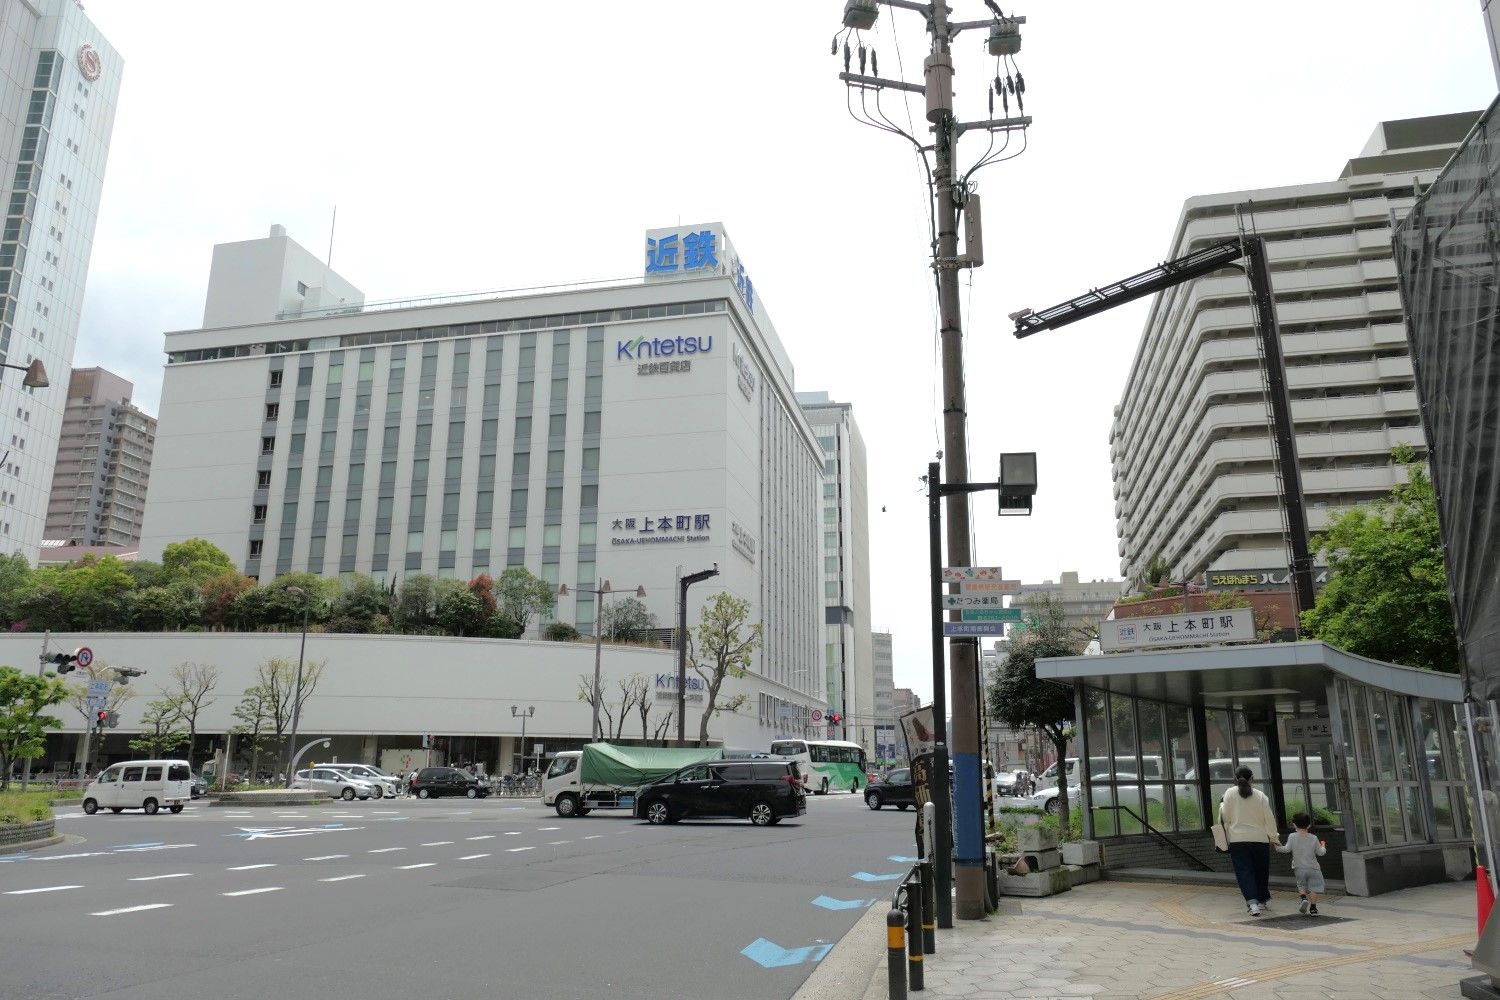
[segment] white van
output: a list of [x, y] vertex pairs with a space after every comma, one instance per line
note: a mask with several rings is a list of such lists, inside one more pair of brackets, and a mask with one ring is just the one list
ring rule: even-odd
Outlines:
[[191, 798], [191, 769], [187, 760], [145, 760], [117, 763], [102, 772], [85, 788], [83, 803], [84, 812], [91, 815], [106, 807], [116, 814], [127, 808], [142, 809], [148, 814], [155, 814], [164, 805], [173, 813], [180, 813]]

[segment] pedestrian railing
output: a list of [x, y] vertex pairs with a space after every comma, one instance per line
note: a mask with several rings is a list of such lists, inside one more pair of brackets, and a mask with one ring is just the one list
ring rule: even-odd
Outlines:
[[1137, 821], [1147, 833], [1153, 836], [1164, 845], [1180, 854], [1200, 870], [1211, 873], [1214, 869], [1173, 841], [1151, 825], [1149, 821], [1137, 814], [1128, 806], [1120, 804], [1113, 805], [1096, 805], [1095, 809], [1106, 809], [1125, 812]]
[[891, 1000], [905, 1000], [909, 990], [924, 991], [923, 955], [936, 953], [935, 930], [935, 899], [933, 869], [930, 859], [924, 859], [912, 865], [903, 877], [892, 897], [892, 904], [886, 918], [888, 947], [888, 993]]

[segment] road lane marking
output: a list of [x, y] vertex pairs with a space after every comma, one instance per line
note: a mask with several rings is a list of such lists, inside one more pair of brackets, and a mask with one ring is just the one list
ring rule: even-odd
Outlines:
[[482, 853], [481, 854], [477, 854], [459, 857], [458, 860], [472, 860], [485, 858], [491, 856], [489, 853]]
[[367, 853], [372, 853], [377, 854], [382, 853], [386, 853], [405, 850], [407, 848], [401, 847], [389, 847], [387, 848], [368, 850]]
[[546, 827], [544, 828], [538, 828], [537, 832], [541, 832], [556, 831], [560, 829], [559, 827]]
[[169, 879], [181, 877], [192, 877], [193, 873], [175, 873], [141, 877], [134, 877], [127, 880], [131, 881], [148, 881], [164, 879]]
[[454, 844], [454, 841], [440, 841], [438, 842], [430, 842], [419, 845], [425, 847], [438, 846], [445, 846]]
[[410, 870], [431, 867], [435, 866], [435, 863], [418, 863], [414, 864], [401, 866], [396, 866], [396, 870]]
[[240, 866], [230, 867], [225, 870], [229, 871], [242, 871], [276, 867], [274, 863], [263, 863], [261, 864], [255, 864]]
[[175, 904], [158, 903], [153, 904], [147, 904], [111, 910], [96, 912], [89, 914], [95, 916], [110, 916], [138, 912], [170, 907]]
[[467, 837], [466, 840], [471, 841], [476, 841], [489, 839], [493, 839], [494, 835], [480, 835], [476, 836]]
[[582, 838], [585, 840], [599, 839], [604, 835], [589, 835]]
[[372, 810], [372, 815], [398, 815], [400, 811], [394, 810]]
[[160, 844], [156, 845], [125, 848], [119, 850], [118, 853], [132, 853], [158, 851], [162, 851], [175, 849], [196, 847], [196, 844], [185, 844]]
[[263, 887], [259, 888], [221, 893], [220, 895], [227, 897], [235, 897], [281, 891], [283, 887]]
[[342, 876], [318, 879], [321, 882], [338, 882], [366, 877], [365, 874], [353, 874]]
[[522, 835], [522, 831], [508, 831], [503, 835], [510, 836], [517, 836]]
[[506, 851], [509, 853], [513, 853], [531, 850], [535, 848], [529, 846], [521, 847], [509, 849]]
[[44, 887], [28, 889], [8, 891], [3, 894], [10, 895], [24, 895], [38, 893], [42, 893], [83, 888], [83, 885], [60, 885], [58, 886]]
[[113, 845], [110, 849], [114, 850], [135, 848], [159, 846], [166, 842], [145, 842], [131, 843], [119, 845]]
[[346, 854], [333, 854], [329, 855], [309, 857], [301, 860], [312, 862], [329, 860], [346, 858], [350, 856]]
[[572, 843], [568, 840], [559, 840], [561, 841], [548, 842], [547, 846], [557, 846]]

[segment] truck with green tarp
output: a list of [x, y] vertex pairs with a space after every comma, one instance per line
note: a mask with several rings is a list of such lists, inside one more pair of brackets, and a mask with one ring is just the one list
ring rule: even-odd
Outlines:
[[608, 743], [590, 743], [579, 751], [562, 751], [554, 757], [543, 779], [542, 791], [544, 804], [554, 807], [560, 817], [586, 816], [593, 809], [633, 809], [637, 788], [661, 779], [683, 767], [724, 757], [721, 748], [674, 748], [621, 746]]

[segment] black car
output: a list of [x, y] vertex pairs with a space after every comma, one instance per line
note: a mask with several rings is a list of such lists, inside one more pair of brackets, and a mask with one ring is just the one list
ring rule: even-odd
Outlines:
[[806, 813], [806, 799], [796, 762], [780, 760], [714, 761], [689, 766], [639, 789], [633, 815], [654, 824], [674, 823], [686, 817], [719, 817], [748, 818], [756, 825], [774, 825], [784, 818]]
[[444, 795], [459, 795], [471, 798], [484, 798], [490, 794], [491, 787], [487, 778], [470, 774], [458, 768], [441, 766], [420, 768], [410, 785], [410, 793], [420, 798], [432, 798]]
[[870, 809], [877, 810], [884, 805], [893, 805], [903, 810], [914, 804], [914, 787], [912, 781], [910, 768], [896, 768], [884, 777], [869, 784], [865, 794], [865, 800]]
[[208, 790], [208, 783], [206, 778], [201, 774], [194, 774], [191, 779], [191, 798], [196, 799], [206, 795]]

